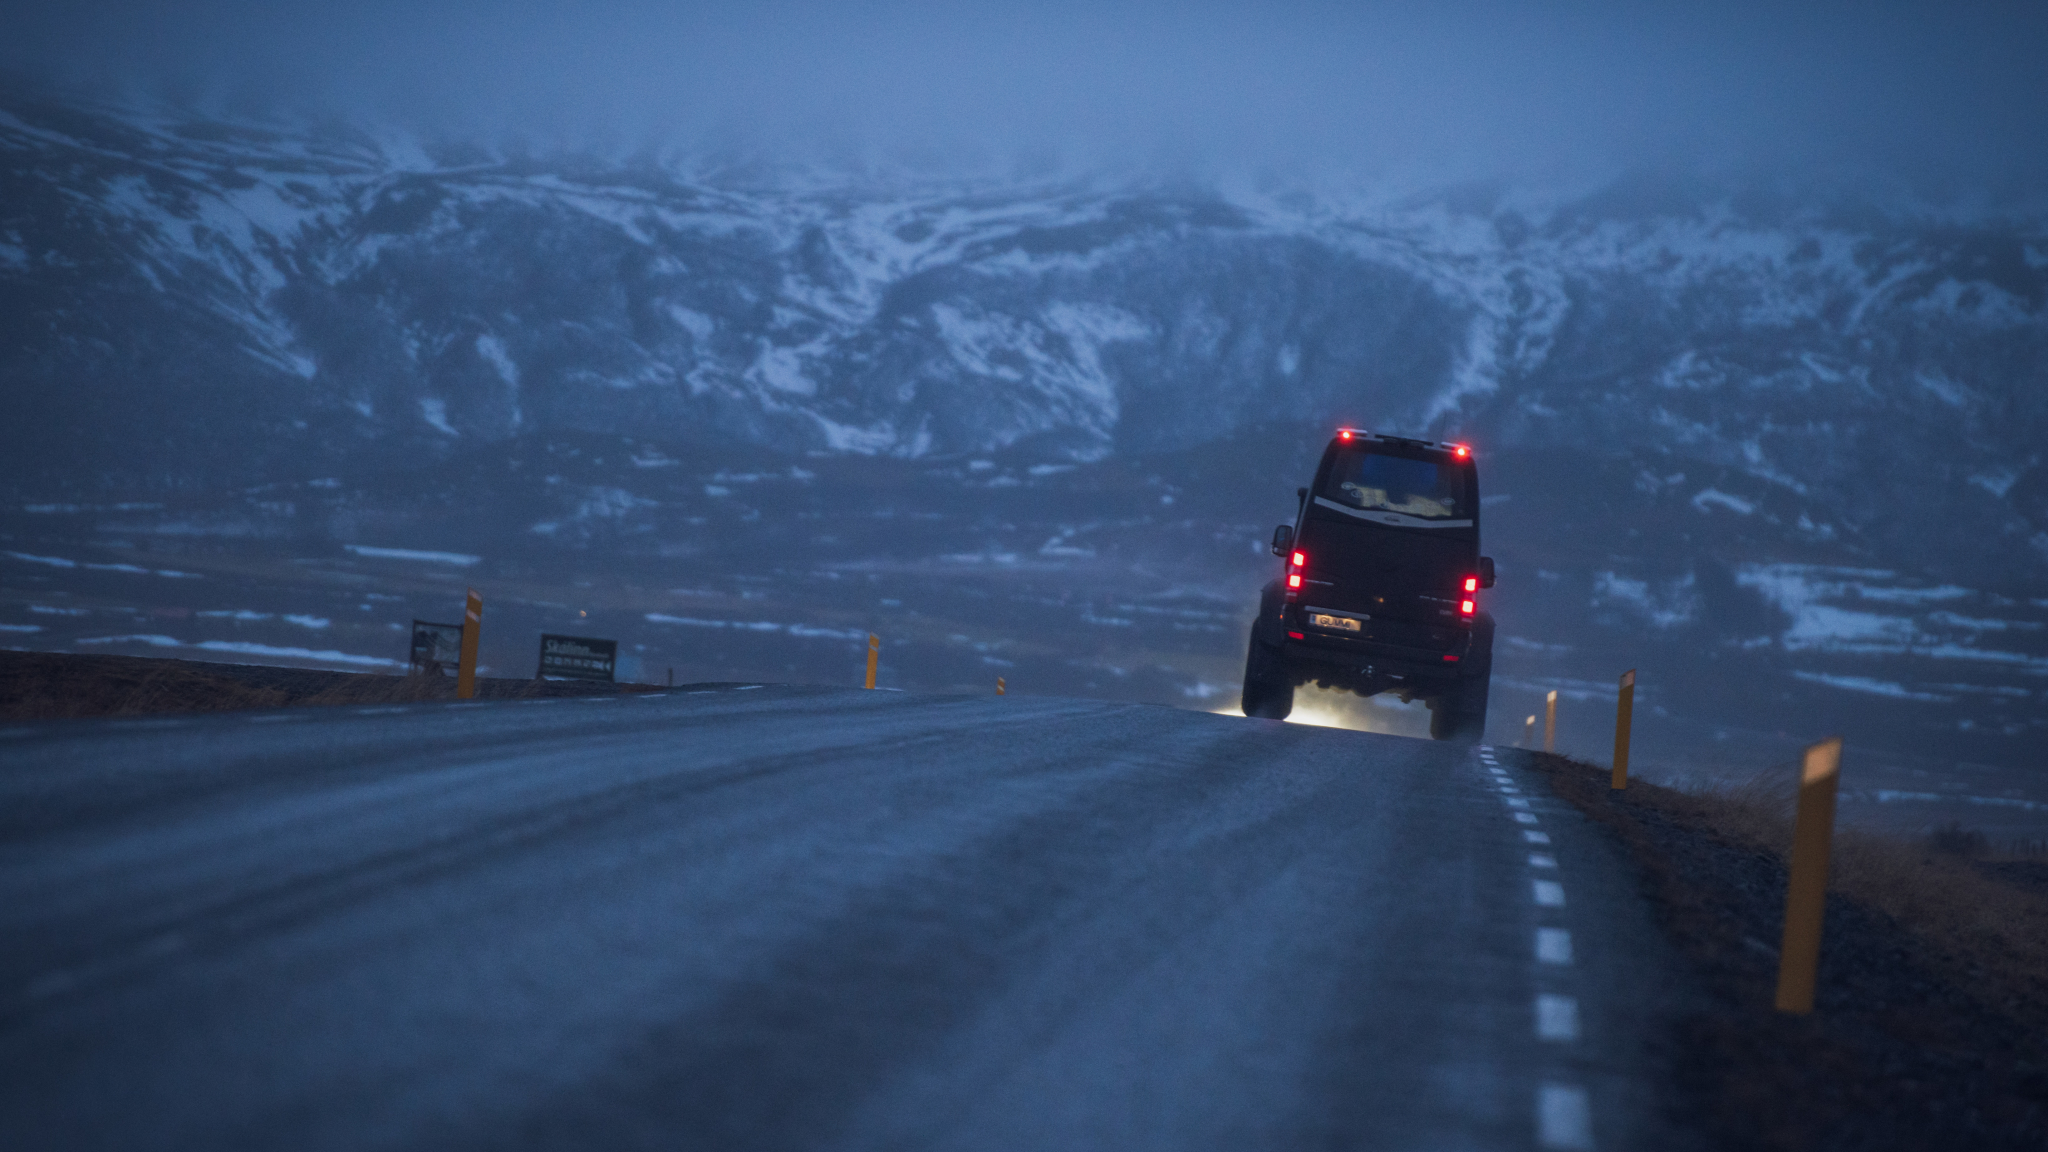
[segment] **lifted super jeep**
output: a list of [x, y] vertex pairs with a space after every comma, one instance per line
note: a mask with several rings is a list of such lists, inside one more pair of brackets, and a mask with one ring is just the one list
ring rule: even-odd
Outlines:
[[1292, 710], [1295, 686], [1310, 683], [1366, 696], [1392, 691], [1404, 702], [1421, 698], [1431, 711], [1430, 735], [1439, 740], [1478, 741], [1485, 731], [1494, 623], [1490, 614], [1477, 610], [1478, 590], [1494, 586], [1494, 562], [1479, 554], [1480, 500], [1475, 466], [1469, 447], [1341, 429], [1326, 448], [1310, 488], [1299, 489], [1296, 522], [1276, 528], [1271, 551], [1285, 559], [1283, 576], [1265, 587], [1249, 644], [1241, 705], [1246, 716], [1284, 719]]

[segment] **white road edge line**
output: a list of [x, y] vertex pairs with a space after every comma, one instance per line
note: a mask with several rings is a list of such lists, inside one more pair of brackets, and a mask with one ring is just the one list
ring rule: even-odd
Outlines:
[[1538, 1091], [1536, 1105], [1538, 1137], [1541, 1148], [1571, 1152], [1590, 1152], [1594, 1147], [1591, 1129], [1590, 1107], [1587, 1094], [1583, 1088], [1558, 1084], [1542, 1084]]
[[1572, 963], [1573, 956], [1571, 936], [1569, 930], [1558, 928], [1538, 928], [1535, 937], [1535, 953], [1538, 961], [1545, 964], [1568, 965]]
[[1579, 1018], [1577, 1001], [1572, 997], [1553, 994], [1538, 994], [1535, 1003], [1536, 1031], [1539, 1038], [1547, 1041], [1560, 1042], [1576, 1041], [1579, 1037]]
[[1561, 884], [1547, 880], [1532, 880], [1533, 897], [1537, 905], [1544, 907], [1563, 908], [1566, 902], [1564, 890]]

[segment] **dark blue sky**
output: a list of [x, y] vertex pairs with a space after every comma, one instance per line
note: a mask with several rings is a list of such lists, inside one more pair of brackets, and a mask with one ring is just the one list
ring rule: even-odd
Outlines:
[[61, 5], [15, 3], [1, 59], [10, 70], [102, 90], [133, 86], [193, 99], [368, 114], [443, 132], [512, 134], [547, 142], [640, 143], [651, 139], [1039, 156], [1083, 164], [1167, 161], [1340, 173], [1389, 168], [1432, 177], [1585, 178], [1623, 166], [1670, 162], [1769, 170], [1876, 170], [1917, 180], [2025, 184], [2048, 170], [2048, 5], [1698, 4], [1661, 10], [1630, 3], [1385, 5], [1350, 4], [773, 2], [752, 4], [598, 3], [258, 3], [224, 0], [168, 5], [73, 0]]

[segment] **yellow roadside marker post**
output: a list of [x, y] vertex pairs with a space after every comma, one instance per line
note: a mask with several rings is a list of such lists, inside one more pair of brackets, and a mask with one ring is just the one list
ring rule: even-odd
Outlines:
[[1545, 717], [1543, 750], [1547, 753], [1553, 753], [1555, 749], [1555, 741], [1557, 702], [1558, 692], [1552, 689], [1547, 695]]
[[471, 587], [467, 592], [458, 670], [457, 697], [465, 700], [474, 698], [476, 685], [476, 668], [481, 622], [481, 595]]
[[868, 638], [868, 646], [865, 681], [865, 688], [871, 690], [875, 688], [879, 646], [879, 639], [877, 635], [871, 633]]
[[1535, 715], [1531, 714], [1527, 719], [1520, 743], [1521, 747], [1527, 748], [1532, 747], [1533, 743], [1536, 719]]
[[1633, 696], [1636, 676], [1636, 670], [1631, 669], [1621, 677], [1617, 707], [1615, 746], [1611, 783], [1611, 790], [1624, 790], [1627, 783], [1629, 747], [1631, 733]]
[[1004, 695], [1006, 687], [1004, 678], [998, 677], [996, 690], [998, 695]]
[[1841, 751], [1841, 738], [1833, 738], [1806, 748], [1803, 761], [1792, 852], [1776, 1006], [1780, 1012], [1806, 1015], [1813, 1010]]

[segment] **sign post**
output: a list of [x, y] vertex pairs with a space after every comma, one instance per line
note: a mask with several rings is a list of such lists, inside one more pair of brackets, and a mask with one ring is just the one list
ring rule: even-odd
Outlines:
[[1838, 736], [1806, 748], [1803, 760], [1792, 847], [1779, 979], [1775, 1004], [1778, 1011], [1793, 1014], [1809, 1014], [1813, 1010], [1842, 741]]
[[462, 699], [471, 699], [475, 696], [477, 656], [481, 624], [481, 595], [472, 587], [467, 592], [458, 669], [457, 696]]
[[1543, 750], [1547, 753], [1553, 753], [1555, 749], [1556, 715], [1558, 691], [1552, 689], [1547, 695], [1545, 717]]
[[540, 638], [539, 661], [536, 677], [540, 679], [554, 678], [609, 682], [615, 682], [616, 652], [617, 644], [614, 640], [544, 634]]
[[1621, 677], [1618, 697], [1615, 745], [1611, 783], [1611, 790], [1624, 790], [1627, 782], [1629, 749], [1632, 720], [1632, 709], [1636, 670], [1631, 669]]
[[871, 690], [875, 688], [879, 646], [879, 639], [877, 635], [871, 633], [868, 638], [868, 645], [865, 680], [865, 688]]

